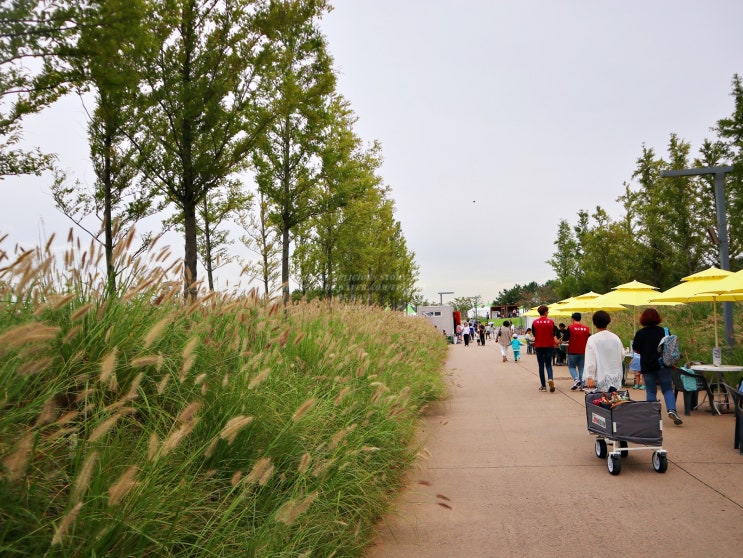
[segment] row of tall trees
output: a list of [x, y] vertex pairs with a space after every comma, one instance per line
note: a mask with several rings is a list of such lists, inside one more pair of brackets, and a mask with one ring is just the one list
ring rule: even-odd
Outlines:
[[717, 137], [704, 141], [695, 157], [691, 145], [673, 133], [670, 137], [665, 158], [659, 155], [653, 148], [643, 145], [630, 182], [624, 183], [624, 193], [618, 197], [623, 213], [616, 219], [611, 218], [605, 209], [598, 206], [591, 212], [581, 208], [572, 224], [565, 219], [560, 221], [555, 242], [556, 249], [549, 262], [556, 275], [554, 287], [558, 300], [590, 291], [605, 293], [616, 285], [636, 279], [664, 290], [677, 283], [681, 278], [711, 266], [720, 266], [718, 246], [712, 243], [709, 228], [716, 230], [717, 224], [713, 176], [660, 177], [663, 170], [732, 165], [734, 170], [727, 175], [725, 182], [725, 199], [727, 212], [730, 264], [733, 271], [743, 268], [743, 82], [738, 74], [732, 79], [733, 115], [718, 121], [713, 129]]
[[[162, 215], [162, 229], [176, 229], [184, 235], [184, 293], [195, 298], [199, 268], [205, 268], [210, 289], [214, 271], [234, 257], [225, 223], [234, 222], [244, 233], [239, 239], [257, 255], [244, 266], [268, 294], [281, 285], [284, 300], [288, 302], [290, 278], [297, 281], [302, 295], [347, 297], [382, 304], [398, 305], [412, 296], [417, 273], [413, 253], [407, 249], [388, 191], [377, 174], [382, 158], [378, 144], [364, 145], [354, 132], [355, 117], [349, 103], [337, 92], [333, 61], [318, 22], [331, 8], [327, 0], [83, 0], [61, 3], [21, 0], [0, 7], [0, 138], [0, 172], [3, 176], [48, 170], [54, 165], [51, 156], [17, 149], [23, 116], [39, 111], [73, 89], [95, 100], [89, 115], [89, 147], [96, 178], [95, 189], [88, 191], [58, 171], [53, 189], [58, 208], [105, 245], [110, 292], [116, 292], [115, 248], [136, 223], [147, 216]], [[143, 247], [151, 236], [142, 236]]]

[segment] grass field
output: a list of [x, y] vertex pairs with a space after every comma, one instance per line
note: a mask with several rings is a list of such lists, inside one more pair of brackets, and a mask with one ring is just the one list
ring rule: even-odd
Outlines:
[[384, 512], [416, 454], [414, 433], [424, 407], [447, 393], [441, 370], [448, 346], [426, 322], [379, 309], [347, 304], [299, 304], [287, 308], [257, 296], [203, 295], [190, 306], [181, 300], [180, 269], [168, 264], [167, 250], [148, 254], [148, 261], [127, 261], [117, 298], [103, 298], [104, 284], [96, 269], [101, 257], [93, 245], [85, 252], [73, 241], [60, 266], [47, 248], [4, 259], [0, 280], [0, 556], [360, 556], [377, 518]]

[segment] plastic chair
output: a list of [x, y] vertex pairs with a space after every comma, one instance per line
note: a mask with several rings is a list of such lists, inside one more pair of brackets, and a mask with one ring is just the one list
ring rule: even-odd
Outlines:
[[[684, 401], [684, 412], [685, 416], [691, 416], [691, 410], [698, 408], [698, 393], [701, 391], [706, 393], [713, 412], [720, 414], [714, 406], [714, 397], [705, 376], [683, 368], [674, 368], [672, 373], [673, 377], [674, 395], [675, 399], [680, 391], [683, 393]], [[684, 376], [695, 380], [696, 389], [690, 389], [690, 386], [683, 381]]]
[[724, 388], [734, 403], [736, 418], [735, 426], [734, 449], [739, 449], [741, 454], [743, 454], [743, 392], [742, 392], [727, 384], [723, 383]]

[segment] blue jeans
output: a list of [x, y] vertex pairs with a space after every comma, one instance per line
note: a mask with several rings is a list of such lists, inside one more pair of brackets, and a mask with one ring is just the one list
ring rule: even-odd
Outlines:
[[570, 374], [574, 381], [582, 381], [585, 358], [585, 354], [568, 354], [568, 366]]
[[552, 381], [553, 377], [552, 363], [553, 353], [553, 347], [535, 347], [535, 349], [538, 366], [540, 382], [542, 387], [546, 387], [545, 375], [544, 372], [546, 366], [547, 372], [547, 378]]
[[661, 367], [659, 370], [650, 372], [643, 372], [643, 376], [646, 388], [646, 401], [657, 401], [656, 393], [658, 384], [660, 384], [661, 391], [663, 395], [667, 411], [676, 411], [676, 400], [673, 389], [672, 368]]

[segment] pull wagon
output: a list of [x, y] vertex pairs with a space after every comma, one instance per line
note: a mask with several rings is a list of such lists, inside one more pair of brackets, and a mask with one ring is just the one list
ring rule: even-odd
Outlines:
[[[610, 409], [597, 405], [593, 401], [601, 396], [600, 392], [595, 393], [586, 393], [585, 398], [587, 425], [589, 432], [596, 435], [595, 450], [597, 458], [606, 458], [609, 472], [613, 475], [618, 475], [621, 471], [621, 457], [628, 457], [630, 451], [652, 451], [652, 466], [657, 473], [664, 473], [668, 466], [666, 450], [662, 448], [662, 423], [660, 402], [634, 401], [625, 401]], [[642, 444], [638, 447], [629, 447], [629, 443]], [[611, 449], [607, 447], [607, 442], [611, 442]]]

